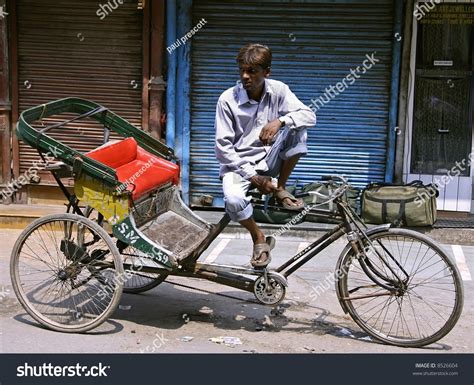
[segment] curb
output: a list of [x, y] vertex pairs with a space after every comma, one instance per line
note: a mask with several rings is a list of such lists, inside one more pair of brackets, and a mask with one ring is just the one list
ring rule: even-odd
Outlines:
[[[65, 213], [65, 207], [57, 205], [13, 205], [0, 205], [0, 229], [23, 229], [34, 220], [43, 216], [54, 213]], [[474, 246], [474, 229], [462, 228], [434, 228], [418, 227], [409, 229], [425, 234], [440, 243]], [[306, 222], [293, 226], [290, 230], [278, 235], [286, 238], [311, 239], [315, 240], [325, 233], [332, 229], [335, 225], [323, 223]], [[195, 210], [194, 213], [211, 223], [217, 223], [222, 216], [224, 212], [216, 211], [204, 211]], [[231, 222], [222, 233], [236, 235], [240, 237], [244, 237], [248, 236], [248, 232], [237, 223]], [[261, 223], [260, 227], [266, 234], [270, 234], [279, 230], [283, 225]]]
[[[433, 229], [429, 228], [406, 228], [423, 234], [424, 234], [434, 239], [436, 242], [444, 244], [454, 244], [468, 246], [474, 246], [474, 229], [448, 228], [437, 228]], [[282, 237], [295, 238], [305, 240], [315, 240], [330, 230], [330, 228], [311, 227], [301, 228], [295, 225], [295, 228], [280, 235]], [[247, 231], [238, 225], [229, 225], [223, 232], [223, 234], [227, 234], [238, 235], [242, 237], [248, 235]], [[275, 227], [262, 224], [260, 227], [264, 232], [270, 234], [278, 229], [279, 225]]]

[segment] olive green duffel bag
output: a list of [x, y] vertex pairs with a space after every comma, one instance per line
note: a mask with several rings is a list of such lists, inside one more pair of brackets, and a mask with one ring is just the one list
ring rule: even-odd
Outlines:
[[372, 183], [364, 191], [361, 198], [362, 212], [362, 217], [366, 223], [377, 224], [391, 223], [397, 226], [406, 226], [410, 227], [427, 226], [432, 226], [436, 221], [437, 215], [436, 202], [436, 198], [439, 194], [434, 184], [425, 185], [420, 181], [414, 181], [407, 185], [399, 185]]

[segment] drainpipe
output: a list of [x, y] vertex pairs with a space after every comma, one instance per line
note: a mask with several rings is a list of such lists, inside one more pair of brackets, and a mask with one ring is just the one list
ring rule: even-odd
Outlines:
[[403, 166], [404, 160], [405, 138], [407, 127], [407, 119], [409, 96], [410, 91], [409, 86], [410, 66], [411, 44], [413, 25], [413, 21], [414, 1], [409, 0], [406, 3], [405, 22], [403, 34], [402, 69], [400, 83], [399, 110], [398, 117], [398, 128], [396, 142], [395, 167], [395, 172], [394, 179], [396, 183], [402, 183], [403, 179]]
[[[175, 144], [177, 157], [181, 160], [181, 188], [183, 201], [189, 205], [190, 167], [190, 144], [191, 102], [190, 98], [191, 76], [191, 49], [192, 41], [191, 39], [173, 51], [177, 57], [177, 68], [176, 113], [176, 140]], [[178, 2], [177, 13], [178, 17], [177, 30], [178, 37], [184, 36], [189, 32], [192, 27], [192, 0], [182, 0]]]
[[161, 122], [161, 116], [163, 108], [163, 95], [166, 88], [166, 83], [163, 78], [164, 32], [165, 16], [164, 18], [165, 6], [165, 0], [158, 0], [150, 3], [151, 7], [151, 66], [149, 88], [150, 111], [149, 120], [149, 128], [160, 140], [163, 135], [163, 128]]
[[[169, 148], [175, 149], [175, 128], [176, 106], [176, 85], [177, 63], [177, 58], [175, 50], [169, 54], [167, 50], [164, 54], [166, 55], [167, 71], [168, 75], [167, 78], [166, 101], [167, 120], [166, 127], [166, 142]], [[166, 5], [166, 46], [169, 47], [175, 42], [177, 38], [176, 33], [177, 25], [176, 0], [167, 0]]]
[[396, 129], [398, 114], [398, 103], [399, 95], [400, 77], [401, 55], [401, 45], [400, 38], [402, 31], [403, 5], [403, 0], [395, 0], [395, 17], [393, 33], [393, 38], [394, 40], [392, 54], [392, 70], [391, 79], [392, 77], [388, 129], [389, 127], [388, 135], [387, 156], [386, 163], [385, 182], [393, 182], [393, 178], [395, 162]]
[[[11, 165], [10, 161], [11, 157], [10, 132], [10, 117], [11, 109], [10, 86], [9, 81], [10, 77], [9, 70], [9, 63], [8, 48], [10, 44], [8, 38], [7, 17], [0, 18], [0, 185], [9, 183], [11, 176]], [[8, 204], [12, 202], [12, 198], [4, 195], [0, 194], [0, 201], [4, 204]], [[6, 12], [6, 4], [5, 0], [0, 0], [0, 6], [2, 10]]]

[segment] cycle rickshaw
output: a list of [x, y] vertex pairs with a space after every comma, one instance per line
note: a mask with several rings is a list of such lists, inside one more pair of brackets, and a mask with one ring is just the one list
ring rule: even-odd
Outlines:
[[[288, 284], [287, 277], [341, 236], [347, 236], [347, 243], [338, 259], [335, 277], [337, 297], [344, 311], [368, 334], [381, 342], [404, 347], [418, 347], [430, 344], [445, 336], [455, 325], [461, 314], [463, 303], [463, 287], [458, 270], [443, 249], [429, 238], [416, 232], [384, 225], [368, 228], [348, 203], [344, 196], [349, 185], [345, 179], [333, 177], [325, 182], [334, 210], [322, 210], [315, 206], [308, 209], [311, 214], [338, 220], [338, 225], [274, 270], [200, 263], [199, 258], [230, 221], [226, 214], [217, 224], [207, 223], [190, 210], [181, 200], [179, 188], [179, 163], [170, 148], [99, 104], [78, 98], [66, 98], [28, 109], [21, 114], [17, 128], [17, 137], [37, 150], [45, 162], [44, 168], [51, 172], [68, 201], [66, 213], [49, 215], [34, 221], [21, 233], [12, 251], [11, 274], [14, 291], [26, 311], [43, 326], [61, 332], [86, 332], [98, 326], [112, 314], [119, 303], [122, 292], [139, 293], [155, 288], [170, 275], [205, 279], [253, 293], [259, 302], [266, 305], [276, 305], [284, 299]], [[85, 153], [73, 149], [53, 137], [63, 135], [67, 125], [78, 124], [85, 119], [90, 119], [103, 126], [104, 138], [102, 146]], [[73, 117], [45, 126], [43, 121], [63, 114]], [[255, 199], [256, 207], [285, 211], [280, 207], [269, 207], [261, 200]], [[75, 182], [71, 193], [63, 182], [64, 178]], [[119, 136], [121, 141], [109, 141], [111, 135]], [[47, 153], [55, 158], [54, 163], [45, 159]]]

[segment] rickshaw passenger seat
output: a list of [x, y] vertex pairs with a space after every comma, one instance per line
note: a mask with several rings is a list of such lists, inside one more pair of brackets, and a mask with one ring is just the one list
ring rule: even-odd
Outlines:
[[135, 139], [130, 137], [117, 142], [109, 142], [86, 154], [87, 156], [108, 166], [115, 169], [119, 181], [127, 185], [126, 189], [133, 191], [132, 197], [135, 201], [142, 196], [163, 185], [170, 182], [177, 184], [179, 183], [179, 166], [152, 154], [139, 147]]

